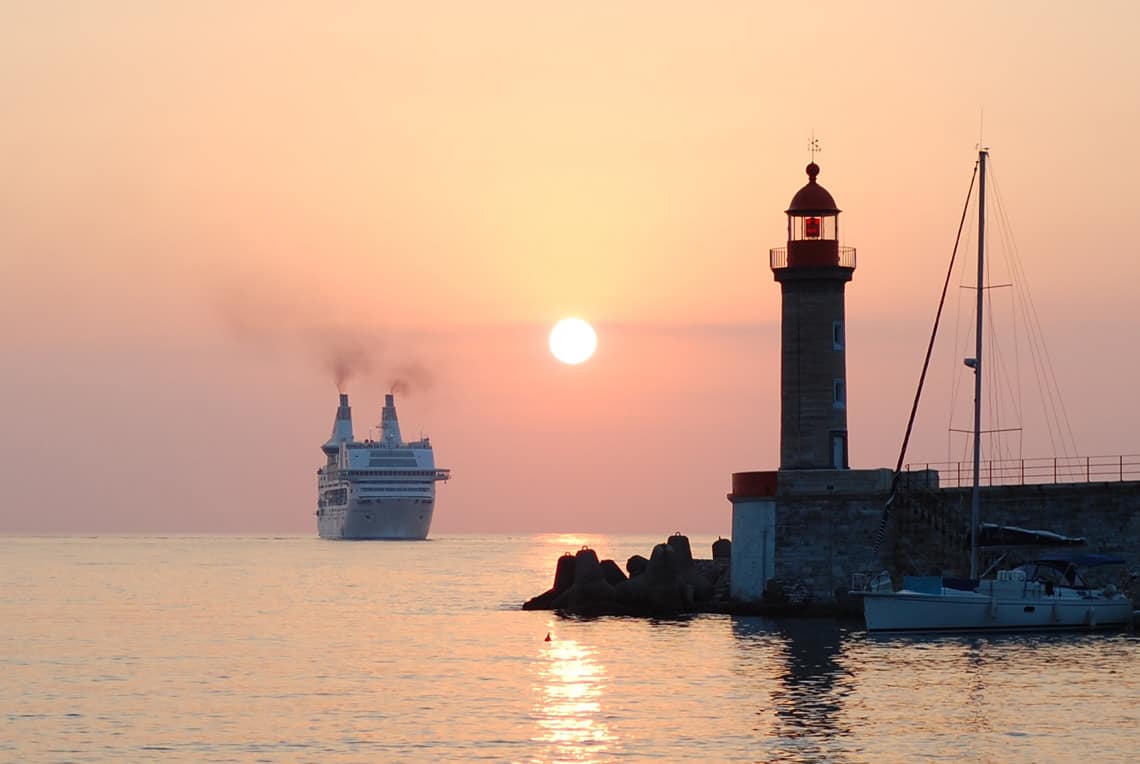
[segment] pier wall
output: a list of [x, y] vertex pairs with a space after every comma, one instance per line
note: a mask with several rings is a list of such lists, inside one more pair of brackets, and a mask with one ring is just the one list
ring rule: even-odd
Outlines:
[[[775, 578], [804, 585], [817, 603], [833, 601], [850, 587], [853, 572], [888, 570], [898, 584], [904, 574], [967, 575], [969, 566], [968, 536], [971, 491], [967, 488], [927, 488], [938, 480], [922, 480], [924, 487], [909, 489], [903, 486], [892, 507], [881, 548], [875, 555], [874, 544], [891, 482], [891, 470], [811, 470], [779, 472], [775, 495]], [[1140, 481], [983, 487], [983, 521], [1044, 530], [1088, 539], [1082, 551], [1108, 553], [1125, 558], [1127, 571], [1140, 571]], [[1118, 582], [1122, 573], [1118, 565], [1091, 573], [1089, 583], [1100, 583], [1099, 578]], [[745, 539], [733, 538], [734, 548], [748, 549]], [[734, 581], [734, 590], [744, 586]]]
[[[1112, 554], [1126, 559], [1126, 570], [1140, 572], [1140, 482], [1072, 483], [986, 487], [982, 489], [982, 521], [1048, 531], [1088, 540], [1082, 551]], [[968, 573], [968, 529], [970, 514], [970, 488], [948, 488], [939, 490], [915, 490], [902, 492], [892, 520], [891, 541], [887, 546], [884, 567], [898, 575], [913, 573]], [[1116, 582], [1122, 571], [1117, 567], [1090, 571], [1087, 577], [1094, 584], [1099, 577]], [[937, 547], [939, 554], [928, 555], [924, 550]]]

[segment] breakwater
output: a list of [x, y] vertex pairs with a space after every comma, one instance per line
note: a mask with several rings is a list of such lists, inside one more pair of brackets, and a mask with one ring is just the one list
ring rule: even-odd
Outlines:
[[594, 549], [587, 547], [563, 555], [556, 561], [553, 584], [548, 590], [526, 601], [521, 607], [525, 610], [552, 610], [579, 616], [618, 615], [664, 617], [696, 613], [832, 615], [839, 613], [834, 603], [813, 603], [808, 589], [773, 579], [757, 602], [738, 602], [731, 597], [731, 540], [719, 539], [712, 544], [712, 558], [694, 558], [688, 537], [678, 532], [653, 547], [648, 557], [633, 554], [626, 562], [624, 569], [611, 559], [601, 559]]

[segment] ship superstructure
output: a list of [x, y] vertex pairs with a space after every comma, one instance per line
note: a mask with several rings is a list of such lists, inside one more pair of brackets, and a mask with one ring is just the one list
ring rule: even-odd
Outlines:
[[402, 441], [393, 395], [387, 393], [381, 416], [380, 434], [377, 440], [355, 441], [353, 434], [351, 412], [347, 394], [341, 394], [331, 436], [322, 447], [327, 462], [318, 470], [318, 506], [316, 512], [320, 537], [347, 539], [425, 539], [428, 535], [433, 515], [437, 482], [449, 480], [450, 470], [435, 468], [433, 447], [427, 437], [411, 442]]

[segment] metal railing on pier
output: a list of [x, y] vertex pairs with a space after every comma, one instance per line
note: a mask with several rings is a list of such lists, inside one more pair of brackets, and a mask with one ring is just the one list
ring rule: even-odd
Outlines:
[[[985, 486], [1001, 486], [1117, 482], [1140, 480], [1140, 455], [1120, 455], [1114, 456], [1066, 457], [1025, 459], [1011, 459], [984, 461], [979, 465], [979, 484]], [[969, 461], [907, 464], [904, 468], [903, 479], [908, 487], [968, 487], [973, 485], [973, 464]], [[936, 479], [930, 471], [937, 471]]]

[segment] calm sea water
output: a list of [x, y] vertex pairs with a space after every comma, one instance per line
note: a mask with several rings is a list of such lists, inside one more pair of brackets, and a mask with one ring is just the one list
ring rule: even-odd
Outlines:
[[[705, 616], [673, 621], [622, 619], [577, 620], [518, 610], [520, 602], [550, 585], [557, 556], [586, 544], [621, 562], [665, 537], [446, 536], [427, 542], [335, 542], [306, 538], [169, 537], [0, 538], [0, 762], [393, 762], [408, 761], [603, 762], [610, 761], [905, 762], [923, 760], [994, 762], [1134, 762], [1140, 747], [1140, 639], [1132, 635], [881, 638], [825, 621]], [[706, 557], [711, 539], [692, 538], [695, 552]]]

